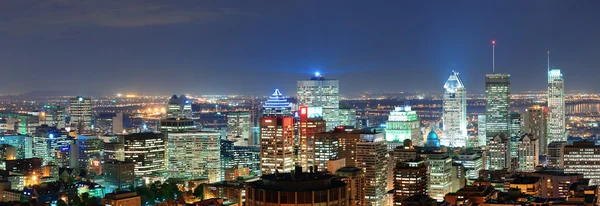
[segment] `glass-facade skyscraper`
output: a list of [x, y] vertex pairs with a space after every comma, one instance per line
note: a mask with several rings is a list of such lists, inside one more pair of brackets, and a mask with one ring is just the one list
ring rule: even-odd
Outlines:
[[332, 79], [326, 79], [317, 72], [310, 80], [299, 80], [297, 83], [297, 89], [298, 105], [312, 107], [322, 107], [323, 117], [327, 125], [327, 131], [332, 130], [335, 126], [339, 125], [339, 81]]
[[74, 97], [70, 99], [70, 124], [71, 130], [76, 130], [80, 133], [85, 133], [92, 130], [92, 99], [88, 97], [77, 96], [79, 97]]
[[467, 132], [466, 93], [466, 89], [461, 78], [460, 77], [458, 72], [452, 71], [444, 86], [443, 107], [443, 129], [444, 133], [440, 142], [441, 145], [453, 147], [462, 147], [466, 146]]
[[510, 74], [495, 74], [487, 74], [485, 82], [486, 86], [486, 136], [488, 142], [493, 137], [500, 134], [509, 135], [509, 125], [510, 117], [509, 119], [510, 103]]
[[547, 143], [559, 141], [566, 141], [567, 139], [565, 129], [565, 105], [564, 88], [564, 84], [563, 77], [559, 69], [553, 69], [548, 72], [548, 124], [547, 131], [548, 139]]

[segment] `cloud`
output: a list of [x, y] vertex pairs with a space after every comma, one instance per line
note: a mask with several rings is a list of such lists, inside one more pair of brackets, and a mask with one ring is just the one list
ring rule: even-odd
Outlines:
[[79, 26], [124, 27], [140, 27], [191, 22], [208, 23], [219, 19], [226, 16], [239, 15], [250, 15], [247, 13], [241, 12], [231, 8], [221, 8], [213, 6], [206, 6], [194, 4], [190, 5], [171, 5], [166, 3], [172, 3], [175, 1], [160, 1], [156, 2], [146, 1], [131, 1], [123, 0], [113, 1], [103, 0], [99, 1], [63, 0], [40, 1], [28, 0], [21, 0], [19, 1], [4, 1], [0, 2], [0, 30], [18, 33], [27, 33], [57, 30]]

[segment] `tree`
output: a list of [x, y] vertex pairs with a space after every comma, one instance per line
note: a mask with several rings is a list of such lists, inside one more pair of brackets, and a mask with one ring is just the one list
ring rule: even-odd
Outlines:
[[194, 195], [195, 196], [201, 200], [205, 199], [204, 198], [204, 184], [199, 184], [201, 185], [198, 185], [195, 189], [193, 193]]
[[61, 199], [59, 199], [57, 203], [57, 206], [68, 206], [68, 204], [64, 201]]

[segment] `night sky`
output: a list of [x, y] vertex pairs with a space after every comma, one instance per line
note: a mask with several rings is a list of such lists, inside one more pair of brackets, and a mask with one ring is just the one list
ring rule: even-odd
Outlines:
[[85, 93], [124, 93], [259, 94], [269, 95], [274, 88], [280, 88], [285, 95], [295, 94], [296, 80], [308, 78], [318, 70], [328, 78], [339, 79], [342, 95], [364, 91], [407, 91], [440, 92], [451, 70], [460, 71], [469, 93], [482, 93], [484, 89], [484, 75], [492, 70], [491, 40], [496, 39], [496, 72], [511, 73], [513, 93], [525, 90], [546, 90], [546, 51], [551, 50], [551, 66], [562, 69], [567, 90], [582, 90], [599, 92], [600, 30], [600, 0], [567, 0], [421, 1], [264, 1], [143, 1], [19, 0], [0, 2], [0, 94], [46, 90]]

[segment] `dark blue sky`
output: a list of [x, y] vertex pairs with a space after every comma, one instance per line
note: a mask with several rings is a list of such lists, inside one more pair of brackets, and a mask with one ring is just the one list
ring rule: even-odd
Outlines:
[[470, 93], [483, 93], [484, 74], [491, 71], [491, 39], [497, 39], [496, 66], [498, 72], [511, 73], [513, 93], [529, 89], [541, 90], [546, 88], [546, 49], [551, 51], [551, 66], [563, 69], [567, 90], [583, 90], [599, 92], [598, 84], [600, 52], [600, 0], [557, 1], [553, 0], [435, 1], [198, 1], [137, 1], [21, 0], [0, 2], [0, 70], [3, 78], [0, 93], [13, 93], [43, 90], [116, 93], [120, 92], [218, 94], [269, 94], [273, 88], [280, 88], [284, 94], [295, 94], [296, 80], [307, 78], [315, 71], [323, 72], [327, 77], [339, 79], [342, 93], [366, 91], [411, 91], [442, 92], [442, 87], [451, 70], [460, 72]]

